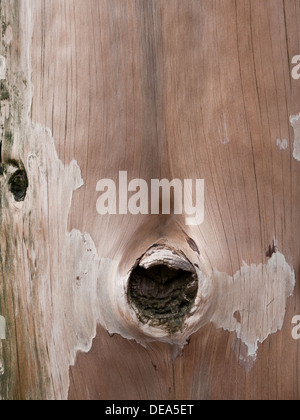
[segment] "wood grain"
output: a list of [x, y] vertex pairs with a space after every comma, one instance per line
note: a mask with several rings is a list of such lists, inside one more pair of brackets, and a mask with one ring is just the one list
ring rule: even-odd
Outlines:
[[[299, 399], [300, 375], [299, 343], [291, 337], [293, 315], [300, 314], [299, 285], [300, 263], [300, 182], [300, 164], [293, 156], [293, 130], [289, 117], [300, 112], [300, 82], [291, 78], [291, 58], [300, 53], [300, 3], [296, 0], [139, 0], [35, 0], [30, 2], [33, 35], [30, 51], [33, 93], [30, 120], [51, 129], [59, 159], [67, 166], [75, 158], [85, 185], [74, 193], [67, 228], [89, 233], [95, 244], [99, 257], [118, 261], [121, 271], [126, 272], [149, 247], [160, 240], [167, 239], [183, 248], [190, 237], [198, 246], [204, 266], [232, 276], [245, 264], [268, 264], [275, 238], [278, 249], [295, 272], [297, 281], [293, 297], [289, 298], [282, 330], [268, 337], [259, 347], [256, 360], [249, 358], [246, 347], [233, 332], [227, 332], [210, 323], [193, 335], [181, 353], [169, 344], [153, 343], [145, 347], [118, 335], [110, 336], [104, 327], [99, 325], [90, 353], [78, 353], [75, 366], [70, 368], [70, 399]], [[96, 183], [101, 178], [117, 179], [119, 170], [127, 170], [129, 179], [205, 179], [205, 223], [198, 227], [185, 227], [183, 216], [171, 215], [109, 215], [100, 217], [96, 211]], [[15, 398], [30, 397], [30, 384], [14, 381]], [[11, 51], [18, 55], [18, 37], [14, 36]], [[280, 150], [278, 140], [287, 140], [288, 148]]]

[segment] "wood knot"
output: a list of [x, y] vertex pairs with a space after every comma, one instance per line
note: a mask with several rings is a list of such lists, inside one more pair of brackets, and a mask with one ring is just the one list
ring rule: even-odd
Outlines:
[[2, 142], [0, 142], [0, 176], [4, 176], [4, 178], [8, 180], [7, 183], [9, 191], [11, 192], [13, 196], [15, 201], [19, 203], [24, 201], [26, 196], [29, 184], [27, 174], [23, 162], [15, 159], [10, 159], [2, 161]]
[[26, 195], [28, 187], [28, 180], [26, 172], [24, 169], [19, 169], [11, 176], [8, 183], [9, 185], [10, 190], [13, 195], [16, 202], [21, 202], [25, 200]]
[[161, 327], [167, 330], [171, 335], [179, 331], [184, 321], [189, 314], [195, 302], [198, 291], [198, 278], [196, 270], [192, 263], [182, 254], [170, 248], [155, 246], [146, 252], [144, 256], [138, 260], [131, 273], [128, 284], [128, 299], [130, 304], [134, 309], [140, 322], [156, 327]]

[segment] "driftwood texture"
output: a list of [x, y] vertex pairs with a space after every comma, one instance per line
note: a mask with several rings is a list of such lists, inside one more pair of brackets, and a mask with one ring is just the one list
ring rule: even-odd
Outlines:
[[[0, 397], [4, 399], [299, 399], [299, 342], [292, 338], [292, 318], [300, 313], [299, 287], [300, 261], [300, 163], [293, 155], [297, 134], [290, 118], [300, 113], [300, 82], [291, 77], [292, 57], [300, 54], [300, 2], [295, 0], [17, 0], [2, 0], [1, 5], [1, 55], [5, 60], [1, 65], [1, 261], [0, 313], [6, 320], [6, 340], [0, 340], [3, 373], [0, 377]], [[183, 251], [209, 281], [209, 310], [200, 311], [197, 327], [184, 330], [183, 338], [151, 339], [138, 324], [130, 326], [132, 313], [122, 305], [108, 304], [110, 293], [122, 302], [121, 281], [147, 249], [159, 242]], [[182, 215], [98, 215], [96, 209], [96, 183], [103, 178], [117, 179], [119, 171], [128, 171], [128, 179], [205, 179], [205, 222], [199, 227], [186, 226]], [[13, 194], [10, 179], [18, 170], [22, 176], [17, 179], [21, 192], [28, 185], [24, 202]]]

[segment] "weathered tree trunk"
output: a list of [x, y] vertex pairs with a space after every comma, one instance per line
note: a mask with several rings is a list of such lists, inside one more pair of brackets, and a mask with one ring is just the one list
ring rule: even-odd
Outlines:
[[[0, 239], [0, 398], [10, 399], [299, 399], [300, 381], [299, 343], [292, 334], [294, 315], [299, 315], [300, 227], [300, 81], [292, 77], [292, 58], [300, 54], [300, 2], [294, 0], [5, 0], [0, 1], [1, 24], [0, 67], [1, 98]], [[187, 225], [187, 214], [123, 214], [129, 211], [118, 207], [134, 194], [121, 186], [115, 214], [100, 215], [97, 207], [99, 179], [119, 181], [119, 173], [127, 171], [128, 182], [141, 178], [149, 187], [152, 180], [205, 180], [205, 221], [197, 226]], [[171, 193], [171, 207], [179, 203]], [[192, 190], [187, 190], [186, 199], [192, 198]]]

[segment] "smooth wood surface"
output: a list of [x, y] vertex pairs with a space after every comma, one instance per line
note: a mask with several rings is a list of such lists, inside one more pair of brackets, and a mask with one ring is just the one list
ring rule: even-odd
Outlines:
[[[100, 324], [90, 353], [78, 353], [75, 366], [70, 368], [69, 399], [299, 399], [300, 378], [299, 342], [292, 339], [292, 318], [300, 313], [299, 283], [300, 265], [300, 163], [293, 158], [293, 131], [288, 118], [300, 112], [300, 82], [291, 78], [291, 58], [300, 53], [300, 2], [295, 0], [52, 0], [46, 1], [32, 1], [33, 35], [31, 48], [33, 97], [29, 118], [51, 130], [59, 158], [66, 164], [75, 159], [81, 169], [84, 186], [74, 193], [67, 227], [91, 234], [100, 257], [118, 260], [121, 267], [131, 267], [147, 248], [160, 239], [171, 239], [180, 244], [186, 242], [186, 236], [194, 239], [207, 265], [232, 277], [244, 264], [268, 264], [268, 251], [276, 238], [278, 249], [295, 272], [297, 281], [293, 297], [289, 298], [283, 328], [259, 345], [256, 361], [248, 358], [246, 346], [232, 333], [223, 330], [210, 323], [195, 334], [180, 354], [168, 344], [152, 343], [145, 348], [118, 335], [111, 336]], [[99, 216], [96, 211], [96, 183], [101, 178], [117, 179], [119, 170], [128, 170], [128, 178], [206, 179], [205, 223], [198, 227], [184, 227], [183, 216]], [[287, 149], [279, 150], [277, 139], [289, 141]], [[15, 395], [20, 398], [24, 384], [19, 382]]]

